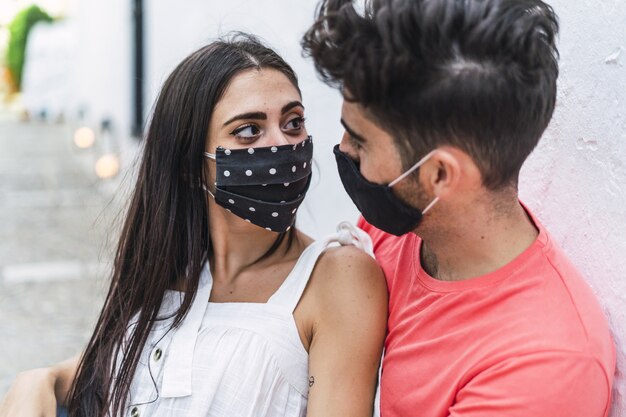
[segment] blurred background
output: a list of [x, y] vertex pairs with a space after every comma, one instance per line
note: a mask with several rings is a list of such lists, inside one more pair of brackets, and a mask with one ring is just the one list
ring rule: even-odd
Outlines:
[[[318, 81], [311, 63], [301, 57], [299, 39], [312, 21], [318, 0], [106, 0], [0, 0], [0, 398], [20, 370], [51, 364], [78, 353], [89, 337], [104, 295], [121, 216], [134, 180], [133, 168], [138, 158], [143, 127], [162, 82], [175, 65], [193, 50], [232, 30], [249, 31], [262, 37], [290, 63], [299, 75], [307, 112], [307, 125], [316, 142], [314, 181], [298, 221], [303, 230], [316, 238], [333, 231], [339, 220], [356, 220], [358, 214], [341, 188], [331, 150], [340, 137], [340, 95]], [[536, 213], [587, 278], [604, 307], [618, 345], [618, 370], [613, 416], [626, 415], [626, 261], [626, 31], [626, 2], [619, 0], [551, 1], [561, 19], [559, 100], [553, 122], [523, 170], [520, 187], [521, 198]]]

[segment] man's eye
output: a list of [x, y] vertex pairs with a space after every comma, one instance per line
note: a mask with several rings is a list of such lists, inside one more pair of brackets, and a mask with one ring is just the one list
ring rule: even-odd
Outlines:
[[244, 138], [252, 138], [258, 136], [260, 133], [260, 129], [255, 125], [248, 125], [237, 128], [231, 134], [237, 137]]
[[348, 134], [349, 139], [351, 146], [358, 150], [362, 148], [361, 142], [352, 136], [353, 135]]
[[285, 129], [288, 130], [299, 130], [303, 127], [305, 119], [304, 118], [299, 116], [292, 119], [285, 125]]

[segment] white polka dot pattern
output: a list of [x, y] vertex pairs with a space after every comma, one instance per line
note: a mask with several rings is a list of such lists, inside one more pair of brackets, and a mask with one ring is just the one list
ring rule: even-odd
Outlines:
[[217, 148], [215, 158], [217, 171], [215, 200], [218, 204], [244, 220], [273, 232], [285, 232], [295, 223], [295, 214], [305, 195], [311, 181], [310, 162], [313, 155], [312, 139], [309, 137], [299, 143], [279, 146], [236, 149]]

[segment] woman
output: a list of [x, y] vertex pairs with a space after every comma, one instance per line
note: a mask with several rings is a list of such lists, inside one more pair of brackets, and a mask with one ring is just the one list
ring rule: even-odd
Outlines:
[[386, 324], [386, 287], [382, 273], [370, 256], [353, 246], [330, 247], [336, 242], [366, 244], [368, 239], [355, 230], [315, 242], [292, 226], [310, 181], [313, 144], [304, 127], [304, 109], [295, 73], [277, 54], [246, 34], [228, 40], [215, 42], [191, 54], [171, 74], [160, 93], [147, 134], [142, 163], [116, 255], [111, 286], [91, 340], [81, 357], [48, 369], [21, 374], [0, 408], [0, 416], [55, 415], [55, 403], [68, 406], [71, 417], [120, 416], [371, 416], [378, 368]]

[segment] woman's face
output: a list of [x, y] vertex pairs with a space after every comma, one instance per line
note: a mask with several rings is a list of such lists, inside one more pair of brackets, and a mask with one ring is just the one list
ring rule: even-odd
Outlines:
[[[204, 151], [214, 153], [219, 146], [229, 149], [268, 147], [299, 143], [308, 137], [304, 123], [304, 110], [299, 92], [289, 79], [278, 70], [270, 69], [250, 69], [240, 73], [233, 78], [215, 107], [209, 125], [209, 130]], [[207, 159], [209, 187], [214, 193], [215, 169], [215, 161]]]
[[284, 74], [274, 69], [249, 69], [235, 76], [231, 81], [224, 94], [215, 107], [209, 126], [209, 131], [205, 150], [213, 154], [218, 146], [230, 149], [276, 146], [299, 143], [308, 136], [304, 124], [304, 110], [299, 92]]
[[[234, 149], [268, 147], [286, 145], [293, 145], [301, 142], [308, 137], [304, 123], [304, 110], [299, 92], [286, 76], [279, 71], [271, 69], [252, 69], [240, 73], [232, 79], [221, 98], [215, 107], [209, 125], [208, 135], [205, 146], [205, 151], [215, 154], [218, 147]], [[206, 158], [208, 189], [215, 194], [216, 164], [214, 160]]]

